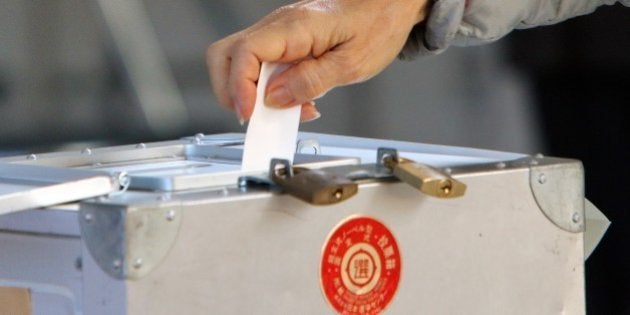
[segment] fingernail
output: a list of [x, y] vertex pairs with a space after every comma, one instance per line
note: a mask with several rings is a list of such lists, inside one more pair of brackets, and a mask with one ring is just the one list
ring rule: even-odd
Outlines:
[[245, 121], [245, 120], [242, 114], [242, 111], [241, 107], [238, 102], [234, 105], [234, 109], [238, 120], [241, 126], [244, 125]]
[[308, 117], [304, 120], [301, 122], [305, 122], [304, 123], [313, 121], [321, 117], [321, 113], [320, 112], [316, 112], [312, 114], [314, 115]]
[[278, 86], [273, 89], [266, 94], [265, 101], [265, 105], [272, 107], [287, 107], [294, 104], [295, 100], [289, 91], [285, 86]]

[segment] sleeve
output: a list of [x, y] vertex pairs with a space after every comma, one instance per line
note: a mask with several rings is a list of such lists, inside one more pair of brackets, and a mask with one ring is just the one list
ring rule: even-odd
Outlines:
[[419, 54], [428, 55], [441, 53], [451, 45], [462, 46], [476, 45], [494, 41], [506, 35], [514, 29], [530, 28], [535, 26], [555, 24], [573, 17], [590, 13], [602, 5], [612, 5], [618, 2], [626, 6], [630, 6], [630, 0], [432, 0], [429, 17], [422, 23], [414, 27], [400, 55], [401, 59], [407, 59]]

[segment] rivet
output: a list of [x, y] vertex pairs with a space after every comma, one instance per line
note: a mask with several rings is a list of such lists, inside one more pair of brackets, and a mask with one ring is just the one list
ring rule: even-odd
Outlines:
[[94, 219], [93, 215], [90, 213], [88, 213], [84, 215], [84, 220], [89, 223], [93, 221]]
[[199, 133], [195, 135], [191, 141], [192, 143], [197, 144], [201, 144], [203, 140], [204, 136], [202, 133]]
[[503, 162], [500, 162], [496, 164], [497, 169], [504, 169], [506, 166], [507, 165]]
[[37, 160], [37, 156], [35, 154], [31, 154], [27, 156], [27, 160]]
[[537, 153], [535, 156], [535, 158], [539, 159], [543, 159], [544, 157], [545, 156], [541, 153]]
[[112, 262], [112, 264], [113, 268], [117, 270], [118, 269], [121, 267], [122, 263], [120, 259], [117, 259]]
[[143, 263], [143, 262], [142, 258], [138, 258], [134, 260], [133, 267], [136, 269], [138, 269], [142, 267]]
[[118, 182], [118, 184], [122, 187], [128, 187], [131, 181], [131, 179], [126, 172], [120, 172], [115, 174], [115, 178]]
[[81, 152], [81, 154], [90, 155], [92, 154], [92, 150], [89, 148], [84, 148]]
[[166, 219], [169, 221], [173, 221], [175, 219], [176, 213], [174, 210], [170, 210], [166, 212]]
[[572, 217], [572, 221], [575, 223], [579, 223], [581, 219], [581, 215], [579, 213], [575, 212], [576, 213], [573, 213]]
[[135, 148], [140, 149], [144, 149], [146, 148], [146, 144], [142, 143], [140, 143], [136, 145]]
[[452, 173], [452, 169], [449, 167], [448, 167], [444, 169], [444, 171], [446, 174], [450, 174]]
[[545, 184], [547, 180], [546, 177], [547, 176], [543, 173], [539, 174], [538, 178], [538, 182], [541, 184]]

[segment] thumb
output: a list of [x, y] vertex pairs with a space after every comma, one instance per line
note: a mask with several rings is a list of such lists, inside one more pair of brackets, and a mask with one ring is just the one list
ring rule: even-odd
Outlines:
[[272, 107], [283, 108], [293, 106], [307, 102], [322, 96], [331, 89], [346, 82], [347, 75], [348, 71], [342, 67], [333, 52], [329, 52], [317, 58], [306, 59], [294, 64], [289, 68], [275, 77], [271, 78], [266, 90], [265, 105]]

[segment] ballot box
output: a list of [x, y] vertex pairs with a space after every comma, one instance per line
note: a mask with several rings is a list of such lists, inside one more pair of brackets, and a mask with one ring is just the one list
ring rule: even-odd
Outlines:
[[504, 314], [584, 314], [584, 185], [582, 164], [577, 160], [464, 148], [309, 133], [300, 133], [294, 161], [272, 160], [267, 170], [244, 172], [240, 168], [243, 134], [198, 135], [172, 141], [0, 158], [0, 288], [17, 288], [32, 314]]

